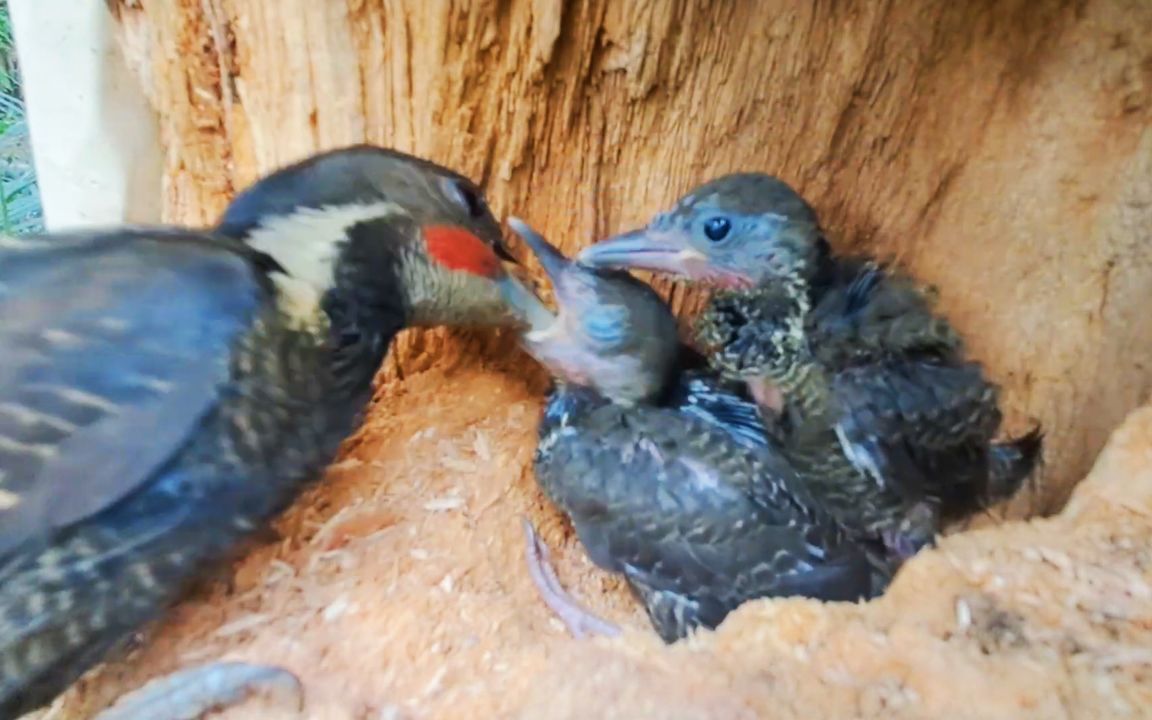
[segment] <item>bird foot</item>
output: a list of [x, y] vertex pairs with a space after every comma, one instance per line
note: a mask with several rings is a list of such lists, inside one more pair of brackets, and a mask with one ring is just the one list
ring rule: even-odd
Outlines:
[[570, 633], [578, 639], [597, 635], [611, 637], [619, 636], [621, 632], [619, 627], [582, 607], [561, 585], [550, 560], [550, 552], [530, 522], [525, 517], [522, 522], [526, 538], [526, 556], [530, 574], [543, 600], [564, 624]]
[[212, 711], [239, 704], [256, 692], [294, 708], [298, 714], [303, 708], [303, 689], [298, 678], [289, 671], [275, 666], [250, 664], [239, 662], [218, 662], [176, 672], [154, 680], [121, 698], [111, 707], [98, 714], [94, 720], [197, 720]]
[[898, 525], [881, 530], [881, 539], [890, 555], [898, 565], [909, 559], [921, 550], [935, 545], [936, 529], [939, 524], [939, 517], [937, 508], [926, 502], [920, 502], [908, 507]]
[[921, 550], [934, 544], [931, 538], [927, 540], [898, 530], [882, 531], [882, 539], [886, 548], [897, 564], [901, 564], [914, 556]]

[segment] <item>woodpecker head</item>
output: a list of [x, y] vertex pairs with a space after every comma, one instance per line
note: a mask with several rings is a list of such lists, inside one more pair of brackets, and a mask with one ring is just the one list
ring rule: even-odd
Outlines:
[[476, 185], [461, 175], [426, 160], [387, 149], [362, 145], [324, 153], [274, 172], [240, 193], [225, 211], [217, 230], [226, 235], [241, 238], [276, 261], [283, 273], [274, 273], [282, 307], [292, 318], [307, 324], [318, 323], [346, 335], [391, 336], [399, 327], [446, 325], [475, 326], [524, 323], [539, 304], [534, 294], [505, 270], [503, 260], [512, 258], [501, 244], [501, 229]]
[[674, 316], [662, 298], [649, 286], [621, 271], [596, 271], [573, 263], [521, 220], [509, 217], [508, 223], [524, 240], [539, 261], [553, 286], [557, 310], [556, 314], [541, 315], [523, 337], [524, 347], [558, 378], [567, 382], [592, 388], [614, 402], [630, 405], [651, 399], [663, 389], [676, 362], [679, 349], [678, 331]]
[[582, 250], [577, 262], [593, 267], [630, 268], [668, 273], [720, 287], [735, 288], [753, 286], [777, 280], [803, 282], [814, 276], [827, 249], [814, 210], [786, 182], [766, 174], [743, 173], [723, 176], [702, 185], [680, 199], [670, 211], [657, 215], [647, 227], [612, 237]]

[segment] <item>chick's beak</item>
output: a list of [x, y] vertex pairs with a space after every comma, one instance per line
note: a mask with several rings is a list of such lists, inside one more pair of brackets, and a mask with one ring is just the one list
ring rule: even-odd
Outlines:
[[573, 269], [573, 263], [551, 244], [520, 219], [512, 217], [507, 219], [508, 224], [524, 241], [540, 263], [553, 287], [558, 310], [556, 315], [540, 316], [540, 320], [520, 336], [522, 346], [555, 375], [569, 381], [585, 384], [592, 380], [589, 373], [590, 358], [578, 338], [571, 334], [570, 324], [563, 320], [564, 313], [580, 312], [574, 309], [581, 304], [566, 290], [565, 275]]
[[709, 275], [709, 260], [707, 256], [689, 245], [682, 233], [642, 229], [614, 236], [584, 249], [576, 258], [578, 263], [595, 268], [637, 269], [668, 273], [692, 279], [703, 279]]
[[[563, 308], [565, 297], [563, 276], [571, 266], [571, 261], [541, 235], [534, 230], [525, 222], [519, 218], [508, 218], [508, 226], [523, 238], [524, 242], [536, 257], [552, 285], [556, 302]], [[524, 340], [529, 346], [549, 340], [556, 340], [555, 335], [563, 331], [562, 324], [555, 320], [559, 318], [545, 308], [543, 312], [538, 312], [528, 332], [524, 333]]]
[[[617, 402], [626, 404], [651, 395], [665, 378], [660, 356], [651, 358], [632, 350], [623, 351], [612, 342], [627, 330], [631, 319], [630, 308], [624, 299], [614, 300], [601, 291], [607, 289], [606, 283], [618, 282], [570, 260], [518, 218], [509, 218], [508, 223], [523, 239], [540, 263], [553, 285], [559, 315], [547, 326], [539, 326], [522, 335], [522, 346], [557, 377], [579, 384], [594, 387]], [[674, 321], [669, 313], [672, 341], [676, 341]]]
[[571, 263], [561, 252], [522, 220], [516, 217], [509, 217], [507, 223], [525, 242], [541, 264], [551, 283], [558, 287], [562, 282], [563, 275]]
[[551, 325], [555, 316], [528, 285], [518, 277], [516, 272], [506, 271], [496, 282], [503, 300], [510, 310], [522, 324], [527, 326], [530, 331]]

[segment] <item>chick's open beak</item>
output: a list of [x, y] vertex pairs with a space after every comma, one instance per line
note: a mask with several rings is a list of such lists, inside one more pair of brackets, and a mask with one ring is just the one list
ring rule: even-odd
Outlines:
[[660, 232], [647, 229], [642, 229], [614, 236], [584, 249], [576, 258], [579, 263], [592, 268], [636, 269], [669, 273], [693, 279], [701, 279], [709, 275], [709, 261], [707, 256], [689, 245], [685, 237], [679, 232]]
[[551, 283], [555, 286], [560, 284], [565, 271], [570, 265], [570, 261], [554, 246], [522, 220], [511, 216], [508, 220], [509, 226], [526, 242], [529, 248], [541, 264]]
[[581, 305], [566, 289], [569, 284], [565, 276], [573, 270], [573, 263], [538, 233], [517, 217], [509, 217], [506, 222], [522, 238], [540, 263], [553, 287], [555, 299], [558, 306], [557, 314], [541, 314], [531, 328], [520, 335], [523, 348], [555, 374], [570, 381], [585, 383], [591, 382], [588, 368], [594, 364], [578, 337], [572, 335], [570, 323], [564, 321], [564, 314]]
[[551, 325], [554, 319], [553, 314], [528, 285], [513, 272], [505, 272], [502, 277], [496, 280], [503, 300], [511, 311], [522, 324], [533, 330]]
[[[558, 303], [563, 304], [562, 292], [564, 271], [570, 266], [570, 262], [563, 254], [523, 221], [516, 217], [509, 217], [506, 222], [525, 242], [542, 266], [552, 286]], [[545, 308], [542, 312], [537, 312], [528, 332], [524, 334], [524, 339], [530, 343], [544, 338], [559, 329], [558, 316]]]

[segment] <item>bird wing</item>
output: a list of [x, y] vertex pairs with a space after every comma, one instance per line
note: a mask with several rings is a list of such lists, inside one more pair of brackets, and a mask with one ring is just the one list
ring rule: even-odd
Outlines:
[[881, 264], [860, 258], [848, 258], [838, 262], [830, 286], [822, 291], [806, 322], [811, 344], [819, 360], [826, 366], [837, 368], [860, 364], [863, 358], [875, 360], [890, 357], [915, 358], [952, 362], [961, 356], [963, 349], [961, 340], [947, 319], [934, 314], [934, 295], [907, 276]]
[[169, 230], [129, 229], [115, 232], [62, 234], [48, 237], [0, 239], [0, 557], [21, 544], [89, 517], [132, 492], [179, 448], [219, 399], [228, 374], [231, 345], [252, 322], [264, 295], [263, 287], [242, 249], [208, 236]]
[[791, 492], [788, 477], [762, 453], [742, 446], [723, 430], [697, 418], [671, 409], [642, 407], [625, 410], [607, 405], [572, 424], [552, 443], [545, 463], [537, 463], [537, 476], [548, 495], [569, 514], [589, 555], [600, 567], [625, 573], [650, 589], [689, 595], [721, 593], [737, 599], [772, 594], [785, 576], [824, 564], [835, 551], [828, 548], [840, 539], [837, 529], [815, 523]]
[[836, 431], [845, 454], [858, 469], [912, 501], [934, 496], [958, 474], [962, 476], [976, 464], [987, 461], [983, 452], [1000, 425], [996, 386], [986, 380], [978, 363], [941, 364], [917, 360], [901, 360], [854, 367], [838, 373], [832, 382], [833, 402], [837, 410]]

